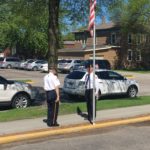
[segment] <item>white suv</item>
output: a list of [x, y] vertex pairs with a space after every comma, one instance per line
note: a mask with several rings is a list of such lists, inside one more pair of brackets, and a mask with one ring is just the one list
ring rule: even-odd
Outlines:
[[1, 75], [0, 78], [0, 104], [5, 105], [10, 105], [14, 108], [25, 108], [31, 104], [32, 100], [34, 100], [35, 96], [35, 94], [33, 90], [32, 91], [32, 86], [29, 84], [21, 82], [8, 80], [4, 78]]
[[[129, 98], [130, 97], [136, 97], [136, 96], [138, 92], [139, 86], [137, 82], [135, 80], [129, 79], [126, 78], [116, 72], [109, 70], [96, 70], [96, 73], [98, 77], [99, 87], [99, 99], [100, 97], [100, 96], [109, 95], [123, 94], [127, 94]], [[86, 74], [87, 73], [83, 70], [84, 71], [75, 71], [66, 76], [65, 80], [64, 81], [63, 91], [67, 94], [71, 96], [71, 95], [75, 95], [84, 96], [85, 90], [85, 82], [83, 81], [84, 77]]]

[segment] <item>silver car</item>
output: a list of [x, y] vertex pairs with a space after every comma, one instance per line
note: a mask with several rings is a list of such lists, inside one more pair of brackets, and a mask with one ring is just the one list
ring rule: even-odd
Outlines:
[[25, 108], [31, 104], [35, 98], [35, 94], [36, 95], [32, 88], [33, 87], [29, 84], [21, 82], [8, 80], [1, 76], [0, 77], [0, 104], [3, 105], [10, 105], [14, 108]]
[[[134, 80], [125, 78], [125, 77], [121, 75], [116, 72], [109, 70], [96, 70], [96, 73], [98, 77], [99, 87], [99, 91], [98, 98], [105, 95], [110, 95], [127, 94], [130, 98], [136, 97], [137, 93], [138, 93], [139, 87], [138, 83]], [[64, 81], [63, 91], [67, 94], [70, 95], [75, 95], [84, 96], [85, 90], [85, 82], [83, 81], [84, 77], [86, 74], [87, 73], [83, 70], [84, 71], [75, 71], [66, 76], [65, 80]]]
[[30, 63], [34, 61], [33, 59], [28, 59], [26, 61], [22, 61], [20, 64], [20, 67], [18, 68], [22, 69], [26, 69], [27, 64]]
[[59, 71], [63, 71], [61, 72], [65, 71], [68, 72], [72, 72], [73, 71], [73, 67], [78, 64], [80, 64], [82, 60], [76, 59], [69, 59], [71, 60], [67, 59], [69, 60], [62, 60], [58, 61], [58, 67], [57, 67]]
[[9, 68], [7, 69], [15, 68], [19, 68], [21, 61], [19, 58], [15, 57], [1, 57], [0, 60], [0, 68]]
[[35, 71], [40, 70], [41, 65], [45, 63], [47, 63], [47, 61], [43, 60], [36, 60], [30, 63], [27, 63], [26, 69], [28, 70], [32, 70]]

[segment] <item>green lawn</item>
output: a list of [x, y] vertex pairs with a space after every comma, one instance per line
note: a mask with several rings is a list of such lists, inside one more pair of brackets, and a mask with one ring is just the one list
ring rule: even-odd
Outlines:
[[[0, 113], [0, 122], [15, 120], [31, 118], [35, 118], [39, 117], [46, 116], [47, 112], [47, 110], [46, 106], [37, 106], [35, 107], [31, 107], [24, 109], [13, 109], [2, 111]], [[150, 104], [150, 96], [142, 96], [144, 97], [139, 97], [132, 99], [127, 98], [115, 99], [109, 99], [101, 100], [97, 102], [97, 110], [111, 109], [116, 108], [134, 106]], [[77, 107], [79, 107], [82, 111], [86, 111], [86, 103], [84, 102], [76, 102], [72, 103], [62, 103], [60, 104], [60, 108], [59, 115], [61, 115], [75, 113], [77, 112]]]

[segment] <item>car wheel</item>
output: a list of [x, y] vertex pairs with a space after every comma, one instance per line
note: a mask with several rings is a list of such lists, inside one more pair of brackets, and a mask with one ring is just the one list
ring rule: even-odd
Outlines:
[[10, 69], [13, 67], [10, 65], [9, 65], [5, 68]]
[[33, 71], [37, 71], [38, 69], [36, 66], [32, 68]]
[[13, 98], [12, 103], [12, 107], [15, 108], [25, 108], [29, 106], [30, 104], [30, 98], [25, 94], [18, 94]]
[[136, 97], [138, 91], [136, 87], [134, 86], [130, 86], [132, 87], [129, 87], [127, 94], [128, 97], [132, 98]]

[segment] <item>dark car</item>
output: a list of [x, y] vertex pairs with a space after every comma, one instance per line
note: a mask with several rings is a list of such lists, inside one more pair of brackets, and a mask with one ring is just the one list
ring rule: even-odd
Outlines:
[[[111, 68], [111, 66], [108, 60], [105, 59], [101, 60], [97, 60], [99, 59], [95, 60], [95, 68], [98, 69], [106, 69], [110, 70]], [[86, 60], [84, 61], [79, 64], [75, 65], [73, 69], [74, 71], [77, 70], [81, 70], [86, 68], [88, 64], [93, 64], [93, 60]]]

